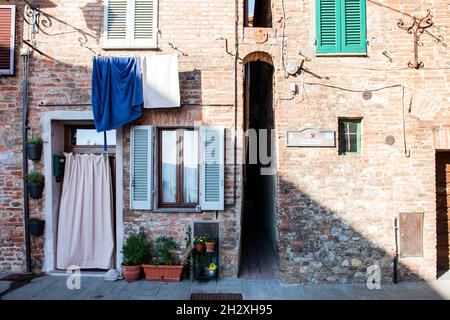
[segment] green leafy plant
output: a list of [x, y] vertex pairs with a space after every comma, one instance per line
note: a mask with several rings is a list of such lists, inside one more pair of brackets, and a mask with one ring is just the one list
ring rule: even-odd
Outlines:
[[204, 238], [206, 243], [207, 242], [216, 242], [216, 237], [210, 234], [206, 235]]
[[28, 139], [26, 142], [26, 144], [34, 144], [39, 145], [37, 144], [42, 145], [43, 143], [43, 139], [39, 136], [37, 136], [31, 139]]
[[163, 236], [157, 238], [154, 243], [154, 247], [152, 249], [152, 258], [151, 265], [177, 265], [181, 263], [173, 257], [173, 251], [179, 249], [179, 245], [174, 241], [172, 237], [167, 237]]
[[148, 259], [150, 253], [151, 247], [151, 243], [148, 239], [144, 231], [141, 229], [138, 233], [134, 233], [129, 236], [125, 241], [122, 248], [123, 258], [123, 265], [128, 266], [134, 266], [139, 265]]
[[205, 242], [205, 238], [202, 236], [197, 236], [195, 237], [194, 238], [194, 245], [203, 244]]
[[29, 173], [27, 177], [28, 182], [33, 183], [37, 183], [42, 184], [44, 181], [44, 175], [42, 173], [34, 171], [33, 171]]

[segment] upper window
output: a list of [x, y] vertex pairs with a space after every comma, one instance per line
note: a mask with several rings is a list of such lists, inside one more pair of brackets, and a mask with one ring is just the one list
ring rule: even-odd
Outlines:
[[198, 204], [199, 190], [199, 168], [198, 131], [191, 129], [165, 129], [159, 131], [159, 186], [159, 207], [194, 207]]
[[361, 150], [361, 119], [339, 119], [339, 155], [355, 155], [360, 154]]
[[106, 0], [104, 26], [104, 33], [103, 48], [157, 48], [157, 0]]
[[264, 27], [268, 28], [272, 27], [272, 9], [270, 0], [245, 0], [245, 9], [244, 22], [246, 27]]
[[364, 54], [367, 52], [366, 45], [366, 0], [316, 0], [316, 21], [317, 43], [317, 54]]
[[0, 75], [14, 75], [14, 61], [15, 27], [15, 5], [0, 5], [0, 71]]

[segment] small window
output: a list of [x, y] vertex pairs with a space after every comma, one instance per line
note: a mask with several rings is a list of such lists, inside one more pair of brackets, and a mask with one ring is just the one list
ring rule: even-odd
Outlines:
[[366, 43], [366, 0], [316, 0], [316, 18], [317, 54], [337, 54], [341, 53], [348, 54], [364, 54], [367, 52]]
[[272, 9], [270, 0], [245, 0], [245, 17], [244, 22], [246, 27], [251, 27], [272, 28]]
[[345, 155], [360, 154], [361, 146], [361, 119], [339, 119], [339, 155]]
[[136, 48], [157, 48], [157, 0], [107, 0], [104, 13], [104, 32], [103, 47], [107, 49]]
[[196, 207], [199, 202], [199, 159], [198, 142], [199, 138], [198, 131], [191, 129], [161, 129], [159, 132], [159, 179], [158, 183], [159, 197], [159, 207]]
[[[66, 148], [65, 148], [67, 152], [97, 152], [98, 150], [102, 151], [104, 146], [104, 132], [97, 132], [94, 125], [87, 125], [70, 125], [66, 126], [65, 132], [66, 136]], [[111, 130], [106, 132], [107, 142], [109, 152], [114, 152], [116, 144], [116, 130]]]

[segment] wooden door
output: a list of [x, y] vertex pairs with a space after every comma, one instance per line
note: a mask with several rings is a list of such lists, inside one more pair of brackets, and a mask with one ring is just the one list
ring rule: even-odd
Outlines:
[[450, 254], [449, 250], [450, 244], [450, 232], [449, 234], [450, 226], [450, 152], [436, 152], [436, 202], [437, 216], [436, 220], [437, 226], [437, 270], [448, 270], [450, 265]]

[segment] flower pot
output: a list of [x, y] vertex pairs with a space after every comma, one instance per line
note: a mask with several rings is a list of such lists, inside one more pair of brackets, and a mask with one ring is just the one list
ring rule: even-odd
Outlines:
[[42, 148], [42, 144], [26, 144], [26, 149], [27, 155], [29, 160], [40, 160], [41, 156]]
[[122, 264], [123, 275], [126, 280], [130, 282], [136, 281], [140, 279], [141, 277], [142, 269], [141, 265], [133, 266], [126, 266]]
[[42, 197], [43, 187], [44, 186], [43, 183], [40, 183], [28, 182], [27, 185], [29, 195], [31, 198], [38, 199]]
[[214, 252], [215, 248], [215, 242], [205, 242], [206, 250], [208, 252]]
[[200, 244], [195, 244], [195, 250], [198, 252], [202, 252], [204, 245], [203, 243], [198, 243]]
[[40, 236], [43, 234], [44, 230], [45, 222], [44, 220], [36, 219], [30, 219], [29, 222], [29, 227], [30, 233], [34, 236]]
[[144, 270], [145, 274], [146, 280], [151, 281], [159, 281], [176, 282], [181, 281], [181, 277], [184, 266], [182, 265], [169, 266], [143, 265]]

